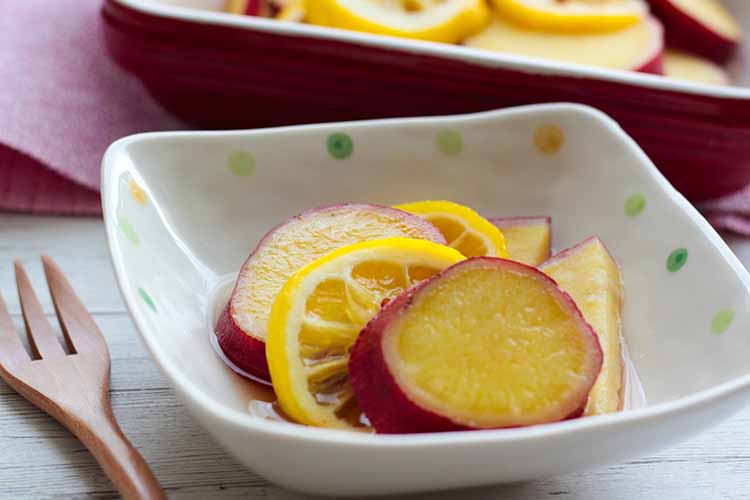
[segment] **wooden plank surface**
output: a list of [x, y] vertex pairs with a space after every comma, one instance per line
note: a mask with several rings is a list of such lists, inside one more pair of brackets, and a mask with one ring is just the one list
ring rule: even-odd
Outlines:
[[[22, 322], [12, 274], [12, 258], [22, 259], [50, 317], [54, 310], [45, 289], [39, 255], [45, 253], [56, 259], [91, 312], [107, 338], [112, 356], [112, 404], [121, 426], [152, 467], [172, 499], [263, 498], [273, 500], [299, 500], [307, 497], [278, 488], [245, 469], [220, 449], [189, 416], [143, 348], [121, 300], [110, 264], [102, 223], [96, 219], [78, 219], [0, 214], [0, 289], [19, 327]], [[515, 485], [412, 496], [411, 500], [434, 498], [442, 500], [466, 499], [645, 500], [744, 500], [750, 498], [750, 407], [742, 413], [692, 440], [649, 457], [584, 473]], [[112, 488], [84, 447], [59, 425], [24, 400], [0, 380], [0, 499], [118, 498]], [[750, 242], [736, 237], [729, 242], [744, 264], [750, 264]]]

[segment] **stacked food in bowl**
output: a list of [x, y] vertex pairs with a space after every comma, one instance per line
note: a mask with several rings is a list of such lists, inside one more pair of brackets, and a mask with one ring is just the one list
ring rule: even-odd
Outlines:
[[283, 222], [263, 237], [240, 271], [232, 294], [215, 327], [217, 353], [238, 373], [253, 381], [272, 385], [278, 401], [265, 416], [313, 426], [394, 434], [521, 427], [622, 410], [626, 375], [621, 327], [622, 282], [619, 268], [599, 238], [594, 236], [552, 257], [550, 247], [551, 221], [550, 217], [506, 217], [486, 219], [468, 207], [448, 201], [421, 201], [390, 207], [367, 204], [338, 204], [309, 210]]
[[611, 69], [639, 71], [702, 83], [722, 85], [731, 83], [723, 66], [736, 50], [742, 36], [738, 23], [719, 0], [394, 0], [228, 0], [226, 10], [230, 12], [378, 34], [465, 45], [486, 50]]

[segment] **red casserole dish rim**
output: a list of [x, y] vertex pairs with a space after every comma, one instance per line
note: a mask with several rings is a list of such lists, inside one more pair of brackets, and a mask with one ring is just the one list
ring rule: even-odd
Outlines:
[[299, 23], [285, 22], [269, 19], [172, 5], [152, 0], [112, 0], [125, 7], [147, 14], [184, 21], [246, 29], [286, 36], [324, 39], [404, 52], [447, 58], [489, 67], [516, 70], [520, 72], [574, 77], [603, 80], [647, 88], [719, 98], [750, 100], [750, 87], [738, 86], [717, 86], [677, 80], [639, 72], [602, 69], [595, 67], [546, 60], [469, 48], [465, 46], [392, 37]]

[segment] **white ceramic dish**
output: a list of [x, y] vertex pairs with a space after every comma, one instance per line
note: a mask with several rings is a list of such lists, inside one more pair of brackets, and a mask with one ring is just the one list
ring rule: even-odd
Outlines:
[[[547, 105], [452, 117], [355, 122], [250, 131], [161, 133], [130, 136], [111, 145], [103, 160], [102, 191], [105, 220], [114, 266], [126, 302], [150, 352], [194, 415], [213, 436], [242, 463], [282, 486], [313, 493], [346, 495], [408, 492], [518, 481], [582, 470], [642, 455], [688, 437], [739, 410], [750, 401], [750, 277], [718, 235], [666, 181], [639, 148], [612, 120], [592, 109], [574, 105]], [[649, 405], [617, 414], [522, 429], [396, 436], [364, 435], [259, 419], [248, 411], [254, 391], [218, 359], [209, 342], [214, 310], [226, 295], [226, 287], [257, 240], [274, 224], [308, 207], [342, 201], [390, 204], [426, 198], [449, 199], [471, 205], [486, 215], [552, 214], [555, 246], [559, 250], [598, 232], [621, 264], [625, 281], [624, 334]], [[543, 154], [534, 144], [539, 127], [559, 127], [565, 139], [555, 154]], [[333, 133], [347, 133], [355, 144], [350, 157], [335, 160], [326, 150], [326, 138]], [[683, 249], [680, 269], [670, 271], [666, 262], [675, 249]]]

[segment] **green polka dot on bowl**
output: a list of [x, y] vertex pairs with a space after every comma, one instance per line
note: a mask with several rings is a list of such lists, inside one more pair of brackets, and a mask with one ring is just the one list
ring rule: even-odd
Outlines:
[[141, 298], [147, 305], [147, 306], [155, 312], [157, 312], [157, 310], [154, 302], [148, 293], [142, 288], [138, 288], [138, 293]]
[[646, 199], [644, 195], [639, 193], [636, 193], [627, 198], [624, 209], [626, 214], [631, 217], [634, 217], [638, 215], [643, 212], [646, 206]]
[[439, 132], [436, 137], [436, 144], [439, 150], [443, 153], [450, 156], [454, 156], [460, 153], [463, 149], [463, 140], [462, 136], [458, 131], [445, 129]]
[[139, 238], [136, 232], [132, 226], [126, 218], [122, 217], [118, 219], [118, 225], [123, 235], [135, 245], [137, 246], [140, 243]]
[[719, 335], [727, 331], [731, 325], [734, 319], [735, 313], [734, 309], [723, 309], [716, 313], [711, 322], [711, 330], [713, 334]]
[[326, 143], [329, 154], [336, 159], [346, 159], [353, 153], [353, 142], [350, 136], [344, 133], [334, 133], [329, 135]]
[[686, 264], [688, 257], [688, 250], [684, 248], [678, 248], [671, 253], [668, 257], [666, 266], [669, 272], [676, 272], [680, 270]]
[[228, 168], [235, 176], [246, 177], [252, 175], [255, 170], [255, 159], [251, 153], [244, 151], [235, 151], [230, 154], [228, 161]]

